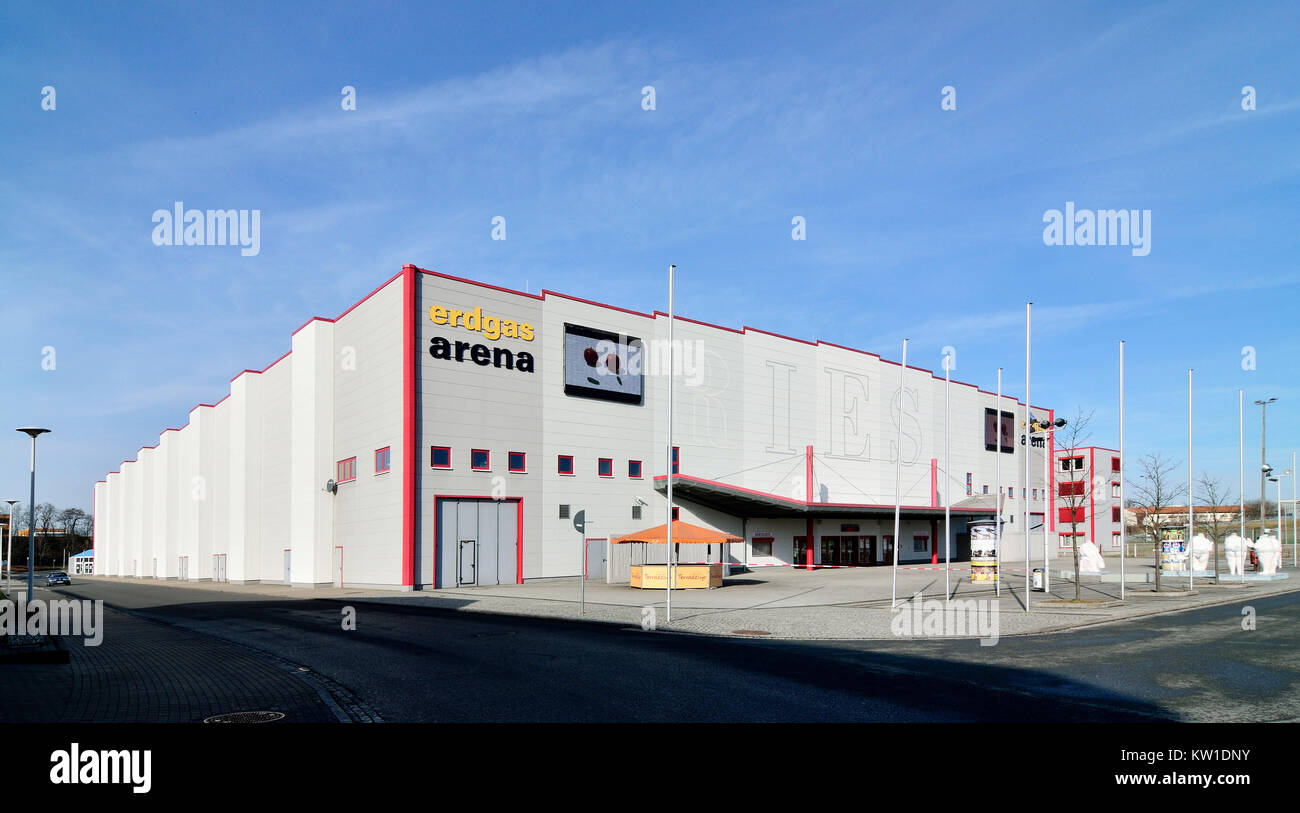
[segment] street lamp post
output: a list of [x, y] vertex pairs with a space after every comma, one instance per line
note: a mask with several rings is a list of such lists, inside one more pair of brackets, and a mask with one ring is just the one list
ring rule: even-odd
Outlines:
[[27, 602], [32, 602], [34, 597], [34, 527], [36, 444], [36, 440], [39, 435], [50, 432], [48, 429], [33, 427], [20, 427], [16, 431], [23, 432], [31, 438], [29, 513], [29, 538]]
[[15, 518], [13, 506], [19, 501], [16, 500], [6, 500], [9, 506], [8, 536], [6, 556], [7, 568], [7, 581], [6, 594], [12, 594], [12, 539], [13, 535]]
[[1267, 405], [1278, 400], [1275, 396], [1261, 400], [1255, 400], [1255, 404], [1261, 406], [1261, 468], [1260, 491], [1260, 506], [1259, 510], [1260, 528], [1259, 535], [1262, 535], [1265, 522], [1266, 498], [1264, 469], [1267, 465], [1266, 460], [1266, 411]]

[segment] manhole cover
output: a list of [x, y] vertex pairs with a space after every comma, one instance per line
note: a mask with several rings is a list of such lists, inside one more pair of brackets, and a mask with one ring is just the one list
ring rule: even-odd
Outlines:
[[767, 631], [757, 630], [742, 629], [740, 630], [733, 630], [733, 634], [739, 635], [760, 636], [764, 636], [771, 635], [771, 633]]
[[285, 717], [284, 713], [269, 711], [248, 711], [214, 715], [204, 719], [203, 723], [263, 723], [277, 721]]

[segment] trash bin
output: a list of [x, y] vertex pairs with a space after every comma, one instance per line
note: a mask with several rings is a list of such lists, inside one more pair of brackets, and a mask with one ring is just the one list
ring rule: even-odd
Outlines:
[[1032, 589], [1036, 591], [1044, 591], [1045, 572], [1045, 568], [1034, 568], [1032, 571]]

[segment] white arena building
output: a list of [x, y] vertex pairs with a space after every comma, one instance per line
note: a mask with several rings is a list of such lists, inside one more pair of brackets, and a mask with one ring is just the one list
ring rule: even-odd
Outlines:
[[[666, 521], [668, 317], [546, 291], [532, 295], [408, 266], [336, 319], [312, 318], [292, 334], [291, 350], [263, 369], [240, 371], [221, 400], [193, 407], [183, 428], [167, 430], [94, 487], [96, 574], [152, 578], [420, 589], [574, 576], [581, 572], [583, 544], [572, 515], [584, 511], [587, 538], [607, 539]], [[954, 380], [951, 385], [951, 471], [944, 471], [944, 376], [847, 347], [785, 337], [754, 328], [728, 329], [679, 317], [675, 322], [674, 499], [682, 519], [743, 538], [721, 554], [732, 564], [877, 566], [892, 561], [896, 444], [901, 419], [902, 490], [900, 563], [943, 562], [944, 500], [952, 500], [952, 560], [969, 558], [968, 520], [991, 518], [998, 493], [1005, 494], [1003, 560], [1024, 567], [1024, 500], [1030, 502], [1033, 558], [1041, 565], [1044, 500], [1053, 556], [1058, 552], [1054, 487], [1041, 479], [1050, 444], [1024, 446], [1023, 404], [995, 394]], [[1025, 454], [1030, 453], [1031, 483], [1024, 483]]]

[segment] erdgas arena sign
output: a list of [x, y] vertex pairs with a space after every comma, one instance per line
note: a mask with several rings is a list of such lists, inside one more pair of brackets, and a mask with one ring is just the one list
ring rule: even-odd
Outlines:
[[[529, 373], [535, 372], [535, 360], [531, 353], [462, 340], [450, 340], [441, 336], [434, 336], [430, 341], [429, 353], [433, 358], [464, 363], [468, 361], [480, 366], [491, 366]], [[454, 327], [481, 334], [490, 341], [505, 338], [530, 342], [534, 340], [534, 329], [531, 324], [505, 320], [483, 313], [480, 306], [467, 311], [439, 306], [431, 306], [428, 317], [434, 324]]]

